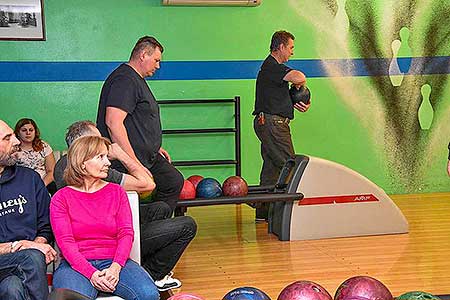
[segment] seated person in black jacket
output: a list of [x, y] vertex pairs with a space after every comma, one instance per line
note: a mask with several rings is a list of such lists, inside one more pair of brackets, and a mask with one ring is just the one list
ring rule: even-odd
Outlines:
[[[112, 144], [109, 150], [108, 157], [111, 160], [118, 159], [127, 169], [129, 174], [122, 173], [114, 169], [110, 168], [108, 172], [108, 176], [105, 180], [109, 182], [120, 184], [125, 190], [130, 190], [138, 192], [148, 192], [153, 190], [155, 186], [153, 179], [147, 170], [141, 166], [132, 159], [116, 144]], [[101, 136], [100, 133], [93, 122], [86, 120], [76, 122], [69, 126], [65, 139], [68, 148], [78, 137], [91, 135], [96, 136]], [[54, 174], [54, 178], [57, 188], [60, 189], [66, 186], [63, 177], [64, 170], [67, 165], [67, 155], [63, 155], [58, 161], [55, 166]]]

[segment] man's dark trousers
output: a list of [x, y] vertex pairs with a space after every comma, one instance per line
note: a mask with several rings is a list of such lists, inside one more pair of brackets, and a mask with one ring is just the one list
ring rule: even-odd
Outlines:
[[[260, 176], [260, 185], [275, 185], [282, 169], [287, 160], [295, 156], [291, 136], [289, 124], [289, 119], [274, 115], [268, 114], [264, 114], [263, 122], [257, 115], [254, 120], [254, 129], [257, 136], [261, 143], [261, 155], [263, 160], [263, 164]], [[269, 203], [262, 203], [261, 207], [256, 207], [256, 219], [267, 219]]]

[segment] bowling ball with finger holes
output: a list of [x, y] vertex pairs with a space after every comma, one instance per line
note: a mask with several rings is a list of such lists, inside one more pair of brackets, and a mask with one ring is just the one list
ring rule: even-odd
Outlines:
[[269, 296], [267, 294], [260, 290], [256, 288], [252, 287], [240, 287], [235, 289], [234, 289], [226, 294], [223, 298], [222, 300], [271, 300]]
[[293, 104], [300, 103], [298, 102], [302, 102], [305, 104], [309, 104], [310, 102], [311, 94], [309, 89], [305, 86], [301, 86], [301, 87], [297, 89], [297, 87], [293, 85], [292, 85], [289, 91], [290, 97]]
[[308, 281], [297, 281], [285, 287], [278, 296], [278, 300], [332, 300], [332, 296], [320, 285], [314, 282]]
[[200, 175], [192, 175], [186, 179], [189, 180], [192, 184], [193, 182], [193, 184], [196, 189], [198, 184], [204, 177]]
[[412, 291], [403, 294], [397, 297], [396, 300], [440, 300], [440, 298], [429, 293], [421, 291]]
[[183, 188], [182, 189], [179, 196], [179, 199], [182, 200], [194, 199], [196, 196], [196, 190], [194, 184], [188, 180], [184, 180]]
[[177, 294], [176, 294], [167, 299], [168, 300], [203, 300], [205, 299], [197, 295], [188, 293], [179, 293]]
[[237, 196], [246, 196], [248, 193], [248, 186], [245, 180], [239, 176], [231, 176], [226, 179], [222, 185], [223, 195], [226, 196], [236, 197]]
[[198, 184], [196, 190], [196, 196], [199, 198], [214, 198], [218, 197], [222, 195], [222, 191], [220, 183], [215, 179], [213, 178], [203, 178]]
[[338, 288], [335, 294], [334, 300], [348, 300], [352, 299], [357, 300], [393, 300], [393, 296], [386, 286], [381, 282], [374, 278], [367, 276], [355, 276], [344, 281]]

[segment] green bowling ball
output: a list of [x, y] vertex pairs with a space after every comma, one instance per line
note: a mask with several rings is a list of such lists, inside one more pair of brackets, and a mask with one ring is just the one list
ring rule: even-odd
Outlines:
[[412, 291], [403, 294], [396, 298], [396, 300], [441, 300], [440, 298], [429, 293], [420, 291]]

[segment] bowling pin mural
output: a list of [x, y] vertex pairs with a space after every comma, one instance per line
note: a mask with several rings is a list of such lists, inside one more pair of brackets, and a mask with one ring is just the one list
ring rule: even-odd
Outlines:
[[396, 39], [391, 44], [392, 54], [392, 58], [391, 62], [389, 66], [389, 75], [391, 82], [393, 86], [400, 86], [404, 78], [404, 75], [408, 73], [411, 63], [412, 50], [409, 46], [409, 29], [406, 27], [402, 27], [399, 32], [400, 40]]
[[[393, 193], [416, 192], [420, 187], [431, 192], [435, 186], [436, 176], [441, 176], [435, 169], [429, 168], [430, 163], [436, 163], [437, 158], [427, 153], [438, 153], [442, 147], [442, 136], [446, 136], [450, 129], [447, 113], [448, 107], [440, 104], [447, 98], [449, 82], [442, 74], [442, 70], [446, 70], [439, 57], [447, 55], [449, 46], [446, 28], [448, 16], [443, 9], [450, 1], [432, 0], [416, 5], [405, 5], [409, 1], [385, 0], [382, 5], [376, 1], [341, 0], [311, 1], [306, 6], [302, 1], [288, 0], [289, 4], [298, 14], [301, 20], [310, 24], [315, 37], [314, 43], [319, 57], [328, 58], [385, 58], [382, 64], [386, 76], [379, 76], [379, 69], [371, 66], [372, 60], [361, 60], [370, 71], [374, 70], [377, 76], [370, 76], [365, 81], [357, 79], [347, 78], [348, 74], [359, 74], [359, 64], [337, 64], [332, 60], [324, 59], [321, 64], [339, 99], [358, 119], [361, 126], [365, 128], [383, 163], [380, 171], [386, 173], [381, 180], [386, 188]], [[426, 86], [421, 94], [421, 87], [428, 82], [433, 87], [432, 94], [428, 95]], [[379, 122], [370, 121], [366, 114], [369, 110]]]
[[434, 115], [434, 111], [430, 101], [431, 87], [429, 84], [426, 84], [421, 87], [422, 101], [419, 107], [418, 112], [418, 118], [420, 126], [422, 130], [426, 130], [430, 129], [433, 119]]
[[340, 27], [339, 29], [343, 36], [345, 36], [349, 29], [349, 20], [347, 15], [345, 9], [346, 0], [337, 0], [338, 9], [335, 18], [335, 20], [337, 20]]
[[[410, 32], [408, 28], [406, 27], [401, 27], [400, 32], [399, 31], [401, 44], [399, 49], [398, 50], [397, 60], [399, 65], [400, 71], [406, 75], [409, 71], [411, 64], [412, 50], [409, 45], [409, 38]], [[407, 59], [403, 59], [399, 60], [399, 58], [409, 58]]]
[[398, 52], [401, 46], [401, 41], [399, 40], [394, 40], [391, 45], [391, 47], [393, 55], [389, 68], [389, 77], [391, 82], [393, 86], [400, 86], [403, 80], [404, 76], [405, 75], [401, 72], [399, 67], [397, 58]]

